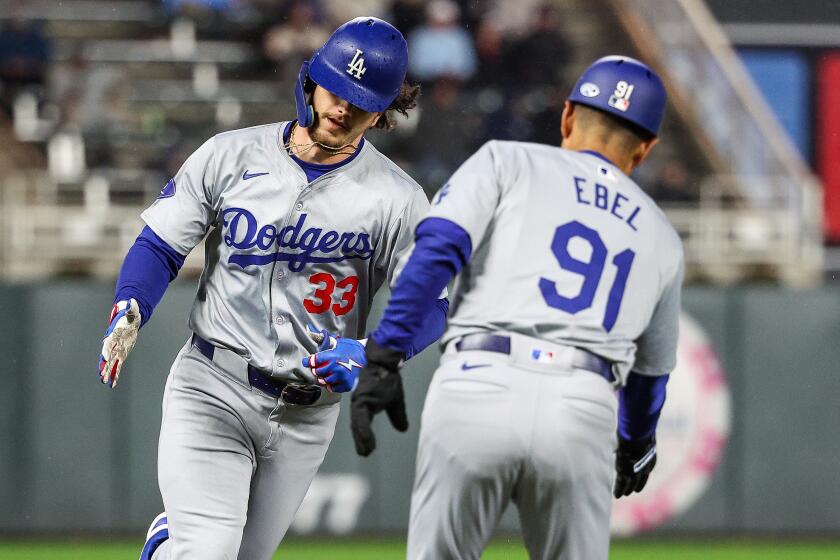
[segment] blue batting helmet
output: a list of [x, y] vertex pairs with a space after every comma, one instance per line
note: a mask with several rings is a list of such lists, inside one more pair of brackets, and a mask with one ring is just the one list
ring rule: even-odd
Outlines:
[[631, 123], [656, 137], [663, 118], [666, 100], [666, 93], [662, 80], [650, 67], [635, 59], [624, 56], [608, 56], [597, 60], [585, 70], [575, 85], [568, 100], [606, 112]]
[[358, 17], [340, 26], [310, 60], [302, 64], [295, 91], [298, 120], [299, 126], [308, 127], [314, 122], [313, 108], [308, 104], [307, 95], [313, 91], [316, 84], [363, 110], [370, 112], [383, 112], [396, 98], [405, 79], [408, 60], [407, 43], [399, 30], [383, 20], [373, 17]]

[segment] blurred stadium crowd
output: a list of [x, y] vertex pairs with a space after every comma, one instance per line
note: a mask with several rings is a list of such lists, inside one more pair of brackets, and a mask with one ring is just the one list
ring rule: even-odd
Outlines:
[[[92, 169], [109, 184], [112, 202], [144, 204], [204, 139], [218, 132], [292, 117], [292, 86], [300, 65], [338, 24], [362, 13], [381, 16], [393, 22], [408, 38], [411, 56], [410, 79], [424, 86], [419, 110], [393, 134], [375, 134], [374, 143], [406, 169], [432, 194], [464, 159], [490, 137], [560, 144], [559, 117], [577, 67], [578, 41], [568, 38], [569, 22], [563, 3], [528, 0], [509, 2], [486, 0], [163, 0], [80, 0], [59, 2], [5, 2], [0, 19], [0, 101], [7, 130], [12, 130], [19, 148], [5, 165], [20, 168], [46, 166], [56, 184], [86, 181]], [[642, 182], [660, 202], [689, 202], [697, 196], [687, 165], [673, 157], [657, 164]]]

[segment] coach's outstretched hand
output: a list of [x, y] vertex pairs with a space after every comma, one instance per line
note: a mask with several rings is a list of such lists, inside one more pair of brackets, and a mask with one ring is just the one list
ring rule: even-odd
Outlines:
[[128, 354], [133, 348], [136, 342], [141, 322], [141, 316], [137, 300], [133, 299], [119, 301], [113, 306], [109, 321], [109, 325], [104, 336], [98, 368], [101, 382], [108, 385], [112, 388], [116, 386], [120, 373]]
[[393, 427], [404, 433], [408, 428], [403, 389], [399, 368], [404, 356], [402, 352], [379, 346], [372, 338], [368, 338], [366, 348], [367, 364], [360, 373], [357, 387], [351, 398], [351, 429], [357, 454], [367, 457], [377, 446], [371, 426], [372, 418], [384, 409]]
[[616, 467], [617, 475], [614, 488], [614, 497], [618, 498], [629, 495], [634, 492], [640, 492], [645, 486], [649, 476], [656, 463], [656, 445], [655, 438], [638, 442], [626, 440], [619, 436], [616, 457]]

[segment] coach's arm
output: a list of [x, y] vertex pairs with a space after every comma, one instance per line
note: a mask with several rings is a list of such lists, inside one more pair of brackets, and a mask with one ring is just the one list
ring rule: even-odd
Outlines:
[[404, 431], [408, 428], [402, 385], [399, 370], [401, 363], [408, 357], [440, 337], [445, 329], [445, 318], [448, 302], [437, 298], [470, 258], [472, 248], [470, 238], [465, 230], [453, 222], [442, 218], [430, 217], [421, 221], [416, 230], [414, 247], [406, 265], [399, 276], [381, 322], [369, 336], [366, 349], [367, 364], [360, 374], [358, 385], [351, 402], [351, 426], [357, 453], [367, 457], [375, 448], [375, 438], [370, 426], [374, 415], [384, 410], [397, 430]]

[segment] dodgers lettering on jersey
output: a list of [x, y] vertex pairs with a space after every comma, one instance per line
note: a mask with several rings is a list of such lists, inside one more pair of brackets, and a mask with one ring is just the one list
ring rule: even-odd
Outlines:
[[[277, 252], [259, 255], [243, 254], [232, 254], [227, 261], [245, 268], [250, 265], [262, 265], [277, 261], [286, 261], [291, 271], [299, 273], [307, 263], [322, 263], [339, 262], [350, 259], [370, 260], [373, 252], [368, 234], [351, 232], [340, 233], [333, 230], [326, 231], [318, 227], [305, 228], [307, 214], [301, 214], [295, 225], [288, 225], [279, 230], [274, 224], [260, 226], [253, 214], [246, 209], [233, 207], [222, 210], [221, 217], [225, 232], [223, 239], [227, 246], [238, 249], [249, 249], [256, 246], [263, 250], [277, 247]], [[285, 252], [281, 249], [292, 249], [297, 251]]]
[[553, 342], [584, 348], [615, 362], [623, 379], [631, 369], [646, 375], [669, 374], [675, 366], [678, 319], [683, 262], [682, 244], [673, 228], [656, 204], [629, 178], [600, 155], [529, 143], [492, 141], [475, 153], [436, 195], [429, 215], [449, 219], [468, 231], [474, 254], [460, 275], [454, 291], [445, 342], [470, 333], [493, 331], [517, 332]]
[[354, 338], [362, 338], [374, 293], [387, 278], [393, 282], [398, 274], [398, 262], [411, 245], [414, 227], [430, 206], [421, 187], [366, 141], [355, 159], [309, 183], [304, 173], [282, 146], [282, 133], [288, 122], [228, 132], [214, 136], [193, 153], [151, 206], [141, 215], [150, 229], [185, 256], [205, 237], [205, 265], [190, 319], [190, 329], [217, 346], [230, 348], [246, 358], [251, 364], [278, 377], [314, 382], [311, 372], [299, 368], [301, 358], [317, 350], [306, 333], [306, 323]]

